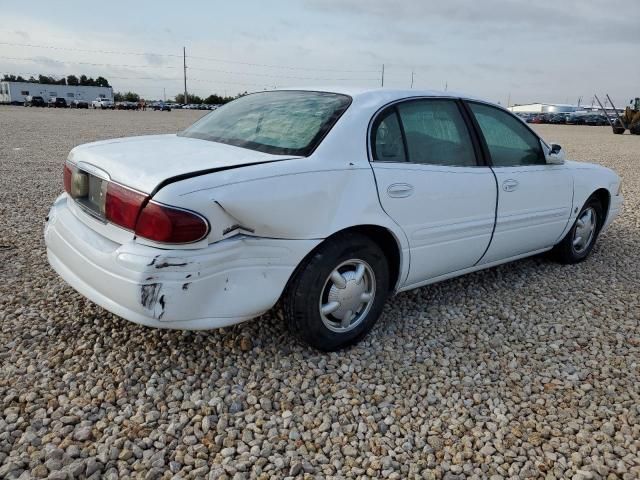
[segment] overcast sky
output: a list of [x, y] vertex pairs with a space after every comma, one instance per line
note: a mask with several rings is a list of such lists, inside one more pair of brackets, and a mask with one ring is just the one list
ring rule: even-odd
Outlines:
[[[385, 65], [385, 87], [410, 88], [413, 69], [415, 88], [460, 90], [504, 104], [537, 101], [575, 103], [580, 95], [590, 105], [594, 93], [609, 93], [616, 102], [624, 103], [640, 93], [640, 0], [463, 0], [394, 2], [390, 0], [288, 0], [216, 2], [206, 1], [156, 2], [150, 1], [57, 2], [30, 0], [27, 8], [19, 2], [5, 2], [0, 8], [0, 73], [66, 75], [83, 73], [106, 76], [117, 91], [133, 90], [148, 98], [172, 97], [182, 91], [182, 46], [187, 46], [188, 91], [204, 96], [210, 93], [230, 94], [276, 87], [320, 85], [380, 86], [381, 66]], [[121, 53], [92, 53], [78, 50], [104, 51]], [[54, 48], [37, 48], [17, 45], [35, 45]]]

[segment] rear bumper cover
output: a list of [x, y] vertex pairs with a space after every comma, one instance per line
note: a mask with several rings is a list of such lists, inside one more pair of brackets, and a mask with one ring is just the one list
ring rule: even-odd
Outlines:
[[291, 275], [303, 257], [318, 244], [321, 240], [286, 240], [239, 236], [224, 240], [196, 250], [164, 250], [138, 244], [134, 241], [124, 244], [116, 243], [90, 229], [68, 208], [66, 195], [61, 195], [51, 209], [45, 229], [45, 239], [49, 263], [64, 280], [84, 296], [113, 313], [133, 322], [153, 327], [195, 330], [223, 327], [256, 317], [268, 310], [277, 302]]

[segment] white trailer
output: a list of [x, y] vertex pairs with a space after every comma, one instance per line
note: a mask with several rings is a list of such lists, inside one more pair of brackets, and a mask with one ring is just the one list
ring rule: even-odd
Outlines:
[[41, 96], [46, 103], [50, 98], [60, 97], [65, 98], [68, 104], [74, 100], [82, 100], [89, 103], [98, 98], [104, 98], [113, 101], [113, 87], [78, 86], [46, 84], [27, 82], [0, 81], [0, 103], [11, 104], [23, 104], [27, 96]]

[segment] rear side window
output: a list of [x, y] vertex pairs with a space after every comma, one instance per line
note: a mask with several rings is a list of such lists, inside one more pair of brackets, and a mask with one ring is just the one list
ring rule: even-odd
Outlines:
[[463, 118], [456, 103], [451, 100], [417, 100], [399, 104], [397, 108], [405, 135], [409, 160], [413, 163], [452, 166], [476, 166], [476, 159], [471, 138]]
[[378, 117], [374, 125], [372, 146], [373, 148], [373, 158], [377, 161], [400, 162], [406, 161], [404, 142], [396, 108], [391, 108]]
[[333, 93], [305, 91], [274, 91], [253, 94], [242, 97], [215, 110], [180, 134], [181, 136], [197, 138], [241, 147], [273, 154], [303, 156], [309, 155], [352, 102], [349, 96]]
[[518, 119], [500, 109], [479, 103], [468, 103], [478, 123], [487, 145], [493, 166], [514, 166], [546, 164], [545, 159], [539, 139]]

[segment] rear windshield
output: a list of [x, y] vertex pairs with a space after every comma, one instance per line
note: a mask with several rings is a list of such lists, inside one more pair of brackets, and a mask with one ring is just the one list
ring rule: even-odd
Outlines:
[[284, 155], [306, 156], [311, 153], [351, 103], [351, 98], [345, 95], [323, 92], [301, 91], [274, 91], [247, 95], [218, 108], [180, 134], [182, 136], [202, 139], [241, 147], [273, 154]]

